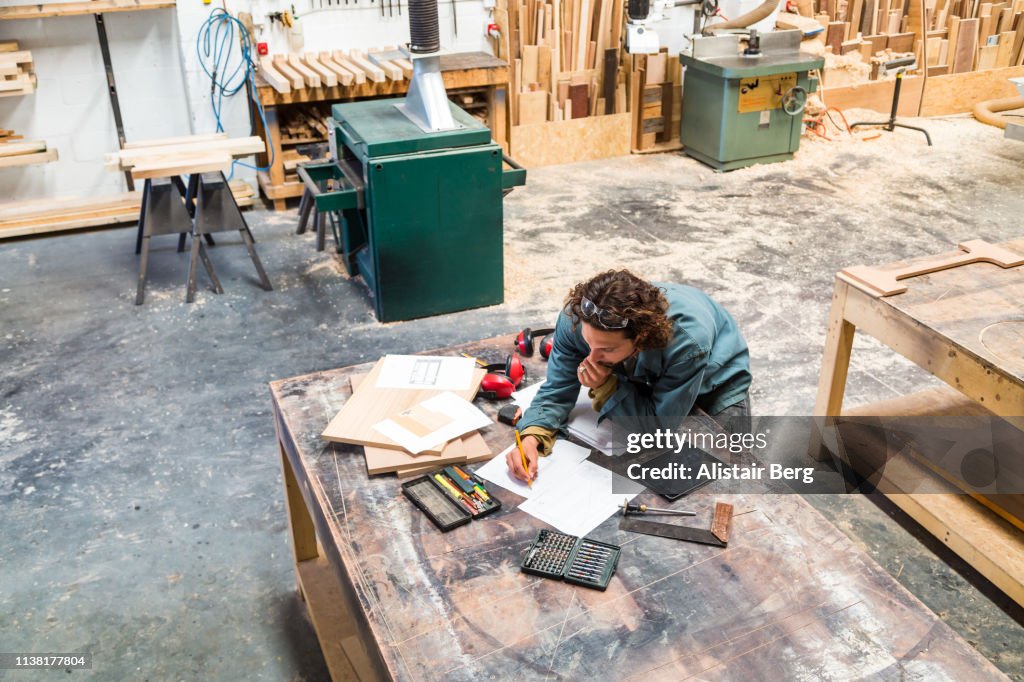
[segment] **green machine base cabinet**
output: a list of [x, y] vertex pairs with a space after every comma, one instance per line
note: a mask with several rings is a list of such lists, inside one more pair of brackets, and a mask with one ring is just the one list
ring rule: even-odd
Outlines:
[[680, 59], [685, 68], [680, 137], [686, 154], [720, 170], [731, 170], [760, 163], [767, 163], [791, 159], [798, 148], [802, 129], [802, 115], [808, 94], [816, 90], [817, 80], [809, 77], [808, 72], [823, 67], [824, 59], [800, 51], [801, 31], [781, 31], [764, 34], [751, 41], [760, 43], [756, 54], [745, 54], [740, 47], [739, 36], [734, 34], [694, 38], [692, 54], [682, 53]]
[[455, 105], [450, 104], [457, 129], [426, 133], [398, 109], [404, 98], [335, 104], [328, 122], [332, 162], [301, 168], [303, 181], [314, 196], [317, 209], [332, 221], [344, 265], [351, 275], [361, 275], [371, 291], [376, 317], [382, 322], [406, 320], [501, 303], [503, 299], [503, 195], [514, 186], [525, 184], [525, 171], [512, 163], [512, 169], [503, 169], [503, 150], [491, 140], [490, 130]]

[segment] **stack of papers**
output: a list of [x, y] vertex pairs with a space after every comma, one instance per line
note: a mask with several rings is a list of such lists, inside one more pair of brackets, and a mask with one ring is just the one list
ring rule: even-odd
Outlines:
[[[616, 512], [625, 500], [631, 499], [643, 490], [642, 486], [614, 476], [612, 472], [586, 460], [591, 450], [560, 439], [549, 456], [540, 458], [538, 465], [539, 471], [531, 487], [512, 476], [507, 467], [506, 456], [515, 446], [506, 450], [478, 469], [476, 475], [528, 499], [518, 508], [565, 533], [580, 536], [586, 535]], [[630, 491], [625, 493], [612, 493], [614, 481], [616, 489]]]

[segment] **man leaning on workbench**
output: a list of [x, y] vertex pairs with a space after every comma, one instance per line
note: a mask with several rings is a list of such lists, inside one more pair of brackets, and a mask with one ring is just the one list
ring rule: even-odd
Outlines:
[[558, 430], [563, 427], [576, 403], [581, 385], [587, 387], [600, 421], [606, 418], [624, 428], [676, 428], [695, 406], [718, 419], [748, 416], [750, 379], [748, 347], [729, 312], [697, 288], [678, 284], [649, 283], [626, 270], [611, 270], [579, 284], [571, 291], [556, 324], [546, 380], [518, 423], [529, 470], [524, 472], [522, 458], [514, 448], [507, 456], [508, 469], [522, 481], [536, 478], [538, 456], [550, 453]]

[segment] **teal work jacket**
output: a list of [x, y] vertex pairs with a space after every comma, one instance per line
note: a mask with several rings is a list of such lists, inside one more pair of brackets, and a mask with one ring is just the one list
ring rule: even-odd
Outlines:
[[[635, 362], [618, 363], [612, 370], [617, 377], [617, 389], [600, 408], [599, 421], [609, 418], [620, 427], [635, 428], [639, 417], [645, 428], [676, 428], [696, 405], [713, 415], [746, 398], [751, 382], [748, 348], [732, 316], [722, 307], [699, 289], [684, 285], [655, 283], [663, 289], [669, 305], [667, 313], [675, 331], [666, 348], [644, 350], [635, 355]], [[574, 329], [575, 314], [567, 307], [558, 318], [545, 382], [518, 424], [520, 431], [532, 425], [557, 430], [563, 428], [579, 394], [578, 366], [590, 351], [579, 326]]]

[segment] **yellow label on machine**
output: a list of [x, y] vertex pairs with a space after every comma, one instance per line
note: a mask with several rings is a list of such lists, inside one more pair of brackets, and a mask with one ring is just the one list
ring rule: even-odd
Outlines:
[[738, 103], [738, 113], [744, 113], [762, 111], [781, 108], [781, 101], [784, 94], [797, 84], [797, 73], [790, 73], [761, 77], [740, 79]]

